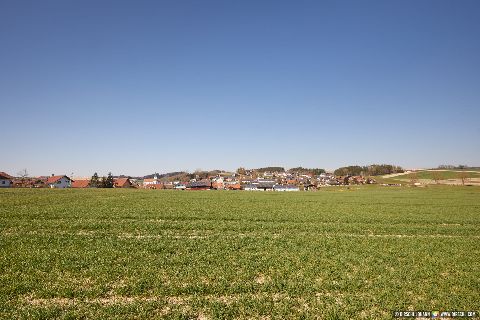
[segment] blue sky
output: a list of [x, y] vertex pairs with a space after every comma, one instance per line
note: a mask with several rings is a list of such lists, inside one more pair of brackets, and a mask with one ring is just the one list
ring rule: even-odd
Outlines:
[[352, 164], [391, 163], [411, 168], [453, 164], [480, 165], [480, 1], [427, 1], [50, 1], [12, 1], [0, 1], [0, 104], [2, 124], [0, 170], [13, 174], [25, 168], [33, 175], [58, 174], [90, 175], [94, 172], [136, 175], [180, 170], [253, 168], [270, 165], [316, 167], [331, 169]]

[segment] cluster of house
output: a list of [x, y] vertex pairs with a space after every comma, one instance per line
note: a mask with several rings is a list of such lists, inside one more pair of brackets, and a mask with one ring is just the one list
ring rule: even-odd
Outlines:
[[341, 177], [326, 173], [317, 175], [294, 174], [283, 172], [265, 172], [260, 175], [247, 172], [246, 174], [230, 174], [232, 173], [219, 174], [202, 179], [192, 179], [189, 181], [165, 181], [156, 175], [152, 178], [148, 179], [144, 179], [141, 186], [148, 189], [166, 189], [189, 190], [208, 190], [212, 189], [219, 190], [235, 190], [258, 191], [291, 191], [316, 190], [321, 187], [328, 186], [335, 186], [357, 184], [372, 184], [377, 182], [374, 179], [357, 176], [347, 176]]
[[[76, 179], [74, 180], [66, 175], [57, 175], [34, 177], [14, 177], [9, 175], [4, 172], [0, 172], [0, 187], [16, 187], [39, 188], [88, 188], [90, 184], [90, 179]], [[118, 178], [114, 180], [114, 188], [127, 188], [134, 187], [134, 185], [130, 179], [126, 178]]]
[[[181, 190], [236, 190], [259, 191], [299, 191], [316, 190], [321, 187], [328, 186], [334, 186], [358, 184], [368, 184], [377, 183], [373, 179], [360, 176], [334, 176], [333, 174], [323, 173], [319, 175], [295, 174], [283, 172], [266, 172], [259, 174], [247, 171], [245, 174], [240, 174], [224, 173], [202, 179], [196, 178], [185, 181], [168, 181], [161, 179], [156, 175], [152, 178], [140, 180], [127, 178], [115, 178], [113, 188], [120, 188], [170, 189]], [[39, 188], [43, 187], [52, 188], [90, 188], [90, 180], [86, 178], [80, 179], [73, 179], [65, 175], [58, 175], [44, 176], [33, 178], [16, 178], [0, 171], [0, 187], [28, 187]]]
[[235, 176], [225, 177], [219, 176], [211, 177], [204, 179], [192, 179], [188, 181], [165, 181], [161, 179], [156, 175], [150, 179], [144, 179], [142, 183], [142, 187], [148, 189], [165, 189], [188, 190], [207, 190], [212, 189], [221, 190], [219, 189], [228, 190], [241, 190], [242, 186], [239, 180]]

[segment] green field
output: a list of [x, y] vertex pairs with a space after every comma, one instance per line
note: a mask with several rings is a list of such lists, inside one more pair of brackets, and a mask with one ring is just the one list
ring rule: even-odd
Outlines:
[[253, 318], [390, 319], [394, 310], [480, 310], [480, 187], [387, 188], [366, 186], [357, 188], [333, 188], [316, 192], [278, 193], [273, 192], [120, 190], [114, 189], [66, 190], [0, 189], [0, 319], [48, 319], [157, 318], [194, 319]]
[[396, 177], [399, 179], [410, 179], [414, 177], [418, 179], [428, 179], [433, 180], [436, 174], [441, 180], [450, 179], [458, 179], [462, 173], [467, 178], [480, 178], [480, 172], [466, 171], [443, 171], [439, 170], [437, 171], [420, 171], [415, 173], [411, 173], [403, 175]]

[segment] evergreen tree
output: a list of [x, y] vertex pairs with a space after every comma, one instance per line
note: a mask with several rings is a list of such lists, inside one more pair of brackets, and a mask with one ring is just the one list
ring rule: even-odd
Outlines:
[[109, 172], [107, 177], [105, 181], [105, 188], [113, 188], [114, 184], [114, 180], [111, 172]]
[[102, 188], [106, 188], [107, 184], [107, 180], [105, 176], [102, 176], [101, 180], [99, 184], [99, 187]]
[[89, 184], [89, 186], [95, 188], [99, 187], [99, 178], [97, 172], [95, 172], [91, 178]]

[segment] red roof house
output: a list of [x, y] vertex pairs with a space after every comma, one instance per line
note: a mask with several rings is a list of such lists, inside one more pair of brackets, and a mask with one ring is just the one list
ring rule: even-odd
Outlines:
[[71, 186], [71, 181], [72, 181], [68, 176], [64, 175], [59, 175], [57, 176], [53, 175], [47, 178], [46, 184], [51, 188], [67, 188]]
[[4, 172], [0, 172], [0, 188], [7, 187], [11, 187], [12, 185], [13, 177], [9, 175]]
[[133, 186], [129, 178], [116, 178], [118, 179], [114, 179], [114, 187], [117, 188], [129, 188]]
[[76, 181], [72, 181], [71, 186], [73, 188], [88, 188], [89, 186], [90, 180], [74, 180]]

